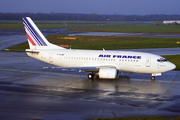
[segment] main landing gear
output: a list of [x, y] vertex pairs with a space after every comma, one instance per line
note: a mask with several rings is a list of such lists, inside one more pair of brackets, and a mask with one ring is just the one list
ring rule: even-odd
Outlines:
[[93, 73], [89, 73], [91, 74], [88, 74], [88, 79], [93, 79], [94, 78], [94, 74]]

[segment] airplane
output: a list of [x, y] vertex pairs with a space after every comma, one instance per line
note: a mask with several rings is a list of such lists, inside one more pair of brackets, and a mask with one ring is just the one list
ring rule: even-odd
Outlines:
[[140, 73], [151, 74], [151, 80], [155, 80], [155, 76], [160, 76], [165, 72], [175, 69], [176, 67], [174, 64], [168, 61], [164, 58], [158, 55], [150, 54], [150, 53], [123, 51], [113, 51], [102, 49], [104, 50], [86, 50], [70, 49], [66, 49], [62, 47], [53, 44], [48, 41], [35, 24], [30, 17], [24, 17], [23, 19], [23, 23], [24, 25], [27, 38], [30, 49], [26, 49], [26, 51], [27, 55], [34, 58], [53, 65], [57, 66], [59, 67], [44, 67], [47, 68], [52, 68], [64, 70], [76, 70], [89, 72], [88, 77], [88, 79], [93, 79], [95, 75], [97, 77], [95, 78], [104, 79], [116, 79], [118, 76], [119, 72], [124, 73], [122, 72], [135, 73]]

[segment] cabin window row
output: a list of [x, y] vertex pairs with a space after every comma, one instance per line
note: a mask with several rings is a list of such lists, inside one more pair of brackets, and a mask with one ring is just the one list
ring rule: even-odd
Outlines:
[[[116, 59], [112, 59], [108, 58], [110, 59], [106, 58], [95, 58], [81, 57], [60, 57], [61, 60], [62, 58], [65, 59], [69, 60], [67, 59], [71, 60], [69, 59], [74, 60], [92, 60], [97, 61], [95, 60], [100, 61], [116, 61]], [[119, 59], [119, 62], [138, 62], [138, 60], [128, 59]]]

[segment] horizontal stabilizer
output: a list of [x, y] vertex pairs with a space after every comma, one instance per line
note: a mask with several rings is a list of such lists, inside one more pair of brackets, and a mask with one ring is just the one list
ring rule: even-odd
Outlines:
[[4, 49], [4, 51], [15, 52], [25, 52], [27, 51], [21, 50], [9, 49]]

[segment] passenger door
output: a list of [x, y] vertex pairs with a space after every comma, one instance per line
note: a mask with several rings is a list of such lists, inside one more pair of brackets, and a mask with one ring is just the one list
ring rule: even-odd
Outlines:
[[49, 56], [49, 62], [52, 63], [53, 63], [53, 53], [50, 53]]
[[151, 65], [151, 59], [148, 55], [148, 57], [146, 57], [146, 64], [145, 62], [146, 66], [146, 67], [150, 67]]

